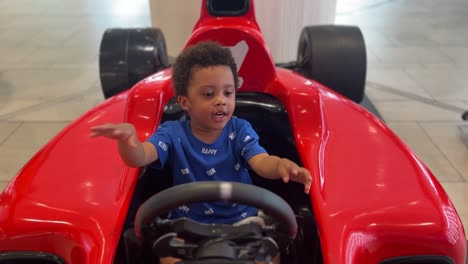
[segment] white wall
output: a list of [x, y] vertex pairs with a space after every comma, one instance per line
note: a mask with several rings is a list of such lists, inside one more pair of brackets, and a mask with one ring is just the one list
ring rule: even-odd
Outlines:
[[[257, 21], [262, 30], [265, 39], [276, 62], [284, 62], [295, 60], [300, 32], [305, 25], [324, 24], [333, 24], [335, 16], [336, 0], [255, 0], [255, 4]], [[198, 19], [202, 0], [150, 0], [150, 8], [153, 26], [161, 28], [165, 36], [168, 48], [169, 55], [175, 57], [180, 52], [191, 32], [195, 23]]]
[[185, 43], [192, 31], [193, 27], [200, 16], [201, 0], [150, 0], [150, 8], [152, 24], [154, 27], [158, 27], [162, 30], [165, 37], [167, 47], [169, 55], [175, 57], [179, 54]]
[[275, 62], [286, 62], [296, 59], [298, 42], [300, 33], [303, 27], [307, 25], [324, 24], [333, 24], [335, 18], [336, 0], [255, 0], [257, 21], [262, 30], [265, 39], [272, 53]]

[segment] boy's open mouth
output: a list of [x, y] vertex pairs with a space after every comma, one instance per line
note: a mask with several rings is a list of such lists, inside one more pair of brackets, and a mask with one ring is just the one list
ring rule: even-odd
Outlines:
[[227, 114], [226, 112], [219, 111], [221, 112], [217, 112], [214, 114], [215, 118], [219, 118], [217, 119], [223, 118], [228, 115]]

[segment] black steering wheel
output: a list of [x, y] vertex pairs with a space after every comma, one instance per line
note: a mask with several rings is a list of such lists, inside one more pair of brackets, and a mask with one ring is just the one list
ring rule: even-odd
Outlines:
[[[237, 263], [241, 260], [251, 261], [255, 254], [266, 256], [274, 249], [279, 250], [276, 242], [270, 237], [264, 235], [273, 232], [278, 233], [280, 237], [285, 237], [288, 242], [294, 241], [297, 231], [297, 224], [295, 215], [289, 204], [280, 197], [272, 192], [254, 185], [232, 182], [203, 181], [174, 186], [158, 193], [143, 203], [137, 212], [134, 227], [137, 237], [143, 240], [150, 240], [154, 251], [160, 256], [173, 256], [195, 260], [187, 263], [197, 263], [196, 260], [209, 259], [215, 259], [222, 260], [227, 263], [231, 261]], [[160, 216], [177, 207], [190, 203], [210, 202], [226, 201], [254, 206], [275, 219], [279, 224], [274, 226], [264, 227], [256, 223], [238, 226], [219, 224], [202, 224], [186, 218], [173, 220], [162, 220]], [[243, 254], [251, 250], [251, 254]]]

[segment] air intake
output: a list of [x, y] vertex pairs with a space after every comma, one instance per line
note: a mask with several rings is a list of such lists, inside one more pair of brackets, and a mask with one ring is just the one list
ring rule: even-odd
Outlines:
[[411, 256], [397, 257], [385, 260], [379, 263], [382, 264], [455, 264], [455, 262], [450, 258], [445, 256], [441, 256], [430, 255], [426, 256]]
[[246, 14], [250, 7], [250, 0], [207, 0], [207, 8], [210, 15], [215, 17], [224, 16], [242, 16]]
[[0, 252], [0, 264], [65, 264], [66, 262], [61, 258], [55, 255], [47, 253], [39, 252], [23, 252], [20, 251], [16, 252]]

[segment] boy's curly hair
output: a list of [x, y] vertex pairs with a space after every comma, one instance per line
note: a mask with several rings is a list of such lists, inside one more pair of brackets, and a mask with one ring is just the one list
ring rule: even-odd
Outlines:
[[208, 41], [206, 42], [201, 42], [195, 45], [186, 48], [177, 58], [173, 68], [172, 77], [176, 96], [186, 96], [188, 86], [192, 73], [193, 67], [200, 67], [204, 68], [212, 66], [228, 66], [231, 70], [233, 74], [235, 87], [239, 87], [239, 81], [237, 71], [237, 66], [230, 50], [215, 42]]

